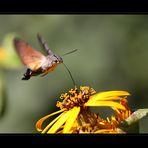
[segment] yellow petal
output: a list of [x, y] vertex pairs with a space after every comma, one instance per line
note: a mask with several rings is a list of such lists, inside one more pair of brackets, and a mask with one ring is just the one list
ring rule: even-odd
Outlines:
[[114, 107], [119, 109], [126, 110], [124, 106], [116, 102], [110, 101], [92, 101], [94, 102], [89, 102], [85, 103], [85, 106], [103, 106]]
[[39, 130], [39, 132], [43, 130], [42, 127], [43, 122], [50, 117], [54, 115], [64, 111], [65, 110], [61, 110], [57, 111], [44, 117], [40, 119], [36, 122], [36, 128], [38, 132]]
[[122, 98], [118, 96], [112, 96], [102, 98], [104, 97], [101, 98], [96, 96], [95, 96], [91, 96], [90, 99], [90, 101], [115, 101], [123, 99]]
[[64, 114], [65, 114], [65, 112], [61, 114], [57, 117], [45, 127], [45, 128], [42, 132], [42, 134], [46, 133], [53, 124]]
[[60, 115], [60, 117], [54, 125], [49, 129], [47, 133], [55, 133], [67, 120], [70, 116], [71, 114], [71, 110], [68, 111], [63, 113], [61, 117]]
[[108, 91], [106, 92], [101, 92], [91, 96], [89, 101], [103, 100], [101, 101], [106, 100], [118, 100], [121, 98], [117, 96], [126, 96], [130, 95], [128, 92], [124, 91]]
[[73, 125], [73, 124], [77, 117], [80, 111], [80, 107], [74, 107], [71, 111], [71, 115], [70, 116], [66, 122], [65, 127], [64, 125], [63, 133], [69, 133], [69, 131]]

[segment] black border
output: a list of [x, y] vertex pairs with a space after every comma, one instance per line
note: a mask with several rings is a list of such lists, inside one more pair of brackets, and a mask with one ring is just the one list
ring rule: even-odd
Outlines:
[[101, 14], [109, 14], [107, 13], [116, 14], [144, 14], [148, 12], [147, 1], [148, 0], [49, 0], [23, 0], [25, 1], [19, 0], [1, 0], [0, 3], [1, 9], [0, 7], [0, 12], [3, 14]]
[[62, 147], [71, 147], [75, 146], [78, 147], [82, 146], [83, 147], [89, 146], [93, 147], [106, 146], [112, 147], [110, 146], [120, 146], [118, 147], [124, 146], [129, 147], [130, 145], [133, 147], [140, 144], [141, 146], [147, 143], [148, 134], [58, 134], [48, 134], [50, 135], [44, 134], [46, 135], [40, 134], [0, 134], [1, 144], [1, 145], [5, 146], [9, 145], [11, 146], [16, 145], [25, 147], [28, 146], [48, 146], [53, 147], [57, 146]]
[[[54, 0], [50, 1], [46, 0], [28, 0], [24, 1], [20, 0], [1, 0], [0, 5], [1, 6], [0, 11], [1, 14], [147, 14], [148, 10], [147, 0], [135, 1], [137, 0], [131, 0], [127, 1], [127, 0], [122, 1], [122, 0], [117, 1], [113, 0], [89, 0], [91, 1], [85, 0]], [[112, 145], [117, 146], [124, 146], [128, 147], [131, 143], [132, 146], [141, 144], [143, 146], [146, 142], [148, 134], [136, 134], [110, 135], [100, 134], [96, 135], [88, 134], [90, 135], [85, 134], [75, 135], [62, 135], [64, 134], [56, 135], [52, 134], [48, 135], [34, 134], [15, 134], [9, 133], [7, 134], [0, 134], [0, 141], [2, 146], [10, 145], [11, 146], [16, 145], [23, 146], [47, 146], [45, 145], [52, 146], [67, 146], [71, 147], [76, 146], [78, 147], [82, 145], [84, 147], [89, 146], [93, 147], [106, 146], [106, 145], [111, 147]]]

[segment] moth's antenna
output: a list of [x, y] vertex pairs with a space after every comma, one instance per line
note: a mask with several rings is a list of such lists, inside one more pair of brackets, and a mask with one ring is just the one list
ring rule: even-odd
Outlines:
[[75, 49], [71, 51], [62, 55], [62, 57], [66, 55], [70, 54], [77, 51], [79, 49]]
[[74, 87], [76, 87], [76, 84], [70, 71], [67, 66], [63, 63], [64, 66], [67, 70], [72, 80]]

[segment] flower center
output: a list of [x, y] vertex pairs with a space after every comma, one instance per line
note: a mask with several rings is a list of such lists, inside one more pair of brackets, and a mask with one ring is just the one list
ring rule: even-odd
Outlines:
[[67, 93], [61, 95], [60, 98], [64, 100], [61, 102], [58, 101], [57, 103], [57, 107], [61, 107], [59, 108], [61, 109], [65, 108], [67, 110], [71, 109], [76, 106], [79, 106], [80, 107], [84, 105], [84, 103], [88, 101], [90, 96], [96, 93], [96, 91], [92, 88], [87, 87], [89, 86], [84, 86], [83, 87], [81, 86], [79, 91], [78, 88], [72, 89]]

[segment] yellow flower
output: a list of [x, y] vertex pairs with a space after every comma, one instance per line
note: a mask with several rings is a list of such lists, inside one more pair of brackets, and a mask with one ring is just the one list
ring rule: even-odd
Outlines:
[[[122, 121], [129, 116], [131, 112], [130, 111], [127, 104], [126, 97], [126, 96], [130, 95], [128, 92], [124, 91], [111, 91], [96, 93], [97, 92], [93, 89], [86, 86], [82, 87], [81, 85], [80, 89], [76, 88], [72, 89], [67, 93], [61, 95], [62, 102], [58, 101], [56, 106], [60, 108], [60, 110], [46, 116], [37, 121], [36, 126], [36, 128], [39, 132], [44, 133], [119, 133], [116, 129], [120, 122]], [[116, 115], [117, 116], [112, 116], [111, 119], [107, 118], [106, 120], [101, 118], [100, 116], [95, 113], [93, 113], [90, 109], [91, 106], [98, 106], [110, 107], [115, 111]], [[53, 120], [44, 128], [42, 128], [43, 124], [44, 121], [50, 118], [50, 117], [60, 113], [62, 113]]]
[[9, 69], [20, 68], [22, 65], [14, 48], [13, 41], [13, 40], [16, 35], [15, 33], [10, 33], [8, 34], [4, 37], [0, 47], [0, 67], [5, 69]]
[[4, 50], [4, 49], [0, 47], [0, 63], [4, 61], [5, 60], [7, 56], [6, 55], [6, 50]]

